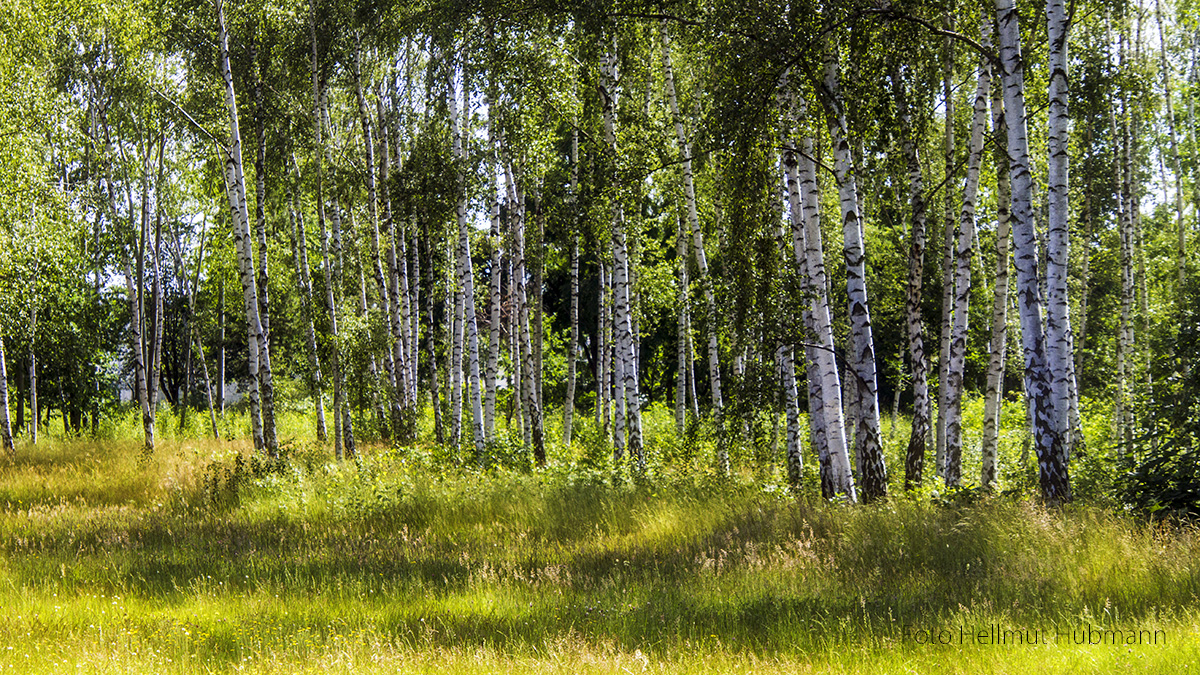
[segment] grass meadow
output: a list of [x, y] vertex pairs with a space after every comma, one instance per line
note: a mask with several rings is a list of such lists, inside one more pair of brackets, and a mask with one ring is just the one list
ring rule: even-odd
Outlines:
[[[631, 479], [586, 428], [572, 450], [553, 444], [547, 469], [529, 469], [499, 450], [485, 470], [434, 446], [394, 449], [366, 443], [358, 460], [338, 463], [316, 443], [292, 440], [287, 462], [269, 466], [252, 459], [246, 438], [219, 442], [173, 435], [164, 421], [164, 440], [150, 461], [140, 461], [137, 434], [116, 428], [111, 441], [48, 438], [0, 462], [0, 673], [409, 673], [1001, 673], [1057, 672], [1187, 673], [1200, 667], [1200, 536], [1196, 526], [1142, 520], [1092, 500], [1049, 512], [1027, 497], [1025, 468], [1008, 465], [1006, 495], [937, 495], [932, 487], [870, 507], [823, 503], [815, 493], [788, 494], [765, 442], [735, 451], [741, 470], [727, 478], [712, 472], [702, 438], [691, 444], [664, 432], [652, 436], [650, 476]], [[648, 428], [672, 426], [666, 412], [648, 415]], [[1007, 462], [1019, 460], [1020, 434], [1008, 439]], [[291, 417], [283, 428], [301, 439], [306, 421]], [[908, 436], [902, 421], [888, 448], [894, 454]]]

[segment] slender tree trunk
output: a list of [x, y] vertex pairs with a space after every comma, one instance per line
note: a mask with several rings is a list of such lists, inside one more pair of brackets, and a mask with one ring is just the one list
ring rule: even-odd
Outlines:
[[312, 389], [315, 411], [317, 440], [322, 443], [327, 441], [327, 429], [324, 411], [323, 386], [323, 379], [317, 345], [313, 315], [314, 307], [310, 269], [307, 252], [307, 236], [302, 213], [296, 208], [296, 198], [294, 192], [291, 196], [290, 213], [293, 229], [293, 261], [299, 277], [301, 309], [305, 331], [306, 347], [309, 365], [309, 384]]
[[679, 148], [683, 161], [683, 175], [688, 222], [693, 236], [693, 245], [699, 278], [705, 299], [709, 375], [714, 414], [718, 424], [718, 464], [724, 472], [729, 470], [728, 450], [724, 438], [724, 411], [717, 325], [718, 319], [714, 289], [709, 270], [704, 241], [704, 234], [699, 219], [691, 157], [692, 151], [686, 135], [678, 104], [668, 41], [664, 22], [662, 51], [667, 95], [671, 110]]
[[378, 159], [379, 180], [385, 186], [383, 199], [384, 219], [388, 240], [388, 285], [390, 302], [388, 316], [391, 339], [391, 357], [393, 377], [392, 408], [392, 425], [397, 443], [415, 440], [415, 382], [414, 369], [409, 365], [410, 359], [414, 364], [416, 359], [409, 333], [411, 307], [407, 269], [406, 236], [402, 225], [398, 235], [389, 188], [391, 157], [389, 136], [382, 97], [377, 102], [380, 151]]
[[278, 444], [275, 431], [273, 402], [274, 394], [267, 335], [261, 322], [254, 270], [254, 260], [250, 234], [237, 107], [229, 58], [229, 49], [222, 2], [218, 2], [219, 58], [224, 81], [227, 110], [230, 120], [230, 146], [225, 149], [225, 166], [227, 197], [229, 202], [247, 312], [250, 370], [251, 377], [258, 382], [257, 391], [253, 386], [250, 393], [251, 403], [260, 402], [262, 414], [262, 434], [261, 443], [270, 457], [278, 456]]
[[924, 263], [927, 238], [927, 207], [922, 170], [902, 72], [897, 72], [894, 77], [898, 103], [901, 113], [902, 149], [906, 159], [909, 177], [910, 218], [911, 222], [906, 303], [906, 321], [909, 353], [912, 366], [913, 388], [913, 414], [910, 438], [907, 446], [905, 466], [905, 488], [912, 489], [919, 487], [922, 481], [931, 413], [928, 386], [928, 359], [925, 352], [921, 311]]
[[[266, 193], [265, 179], [266, 163], [265, 116], [263, 110], [261, 67], [259, 63], [257, 51], [257, 35], [253, 35], [249, 42], [249, 57], [254, 75], [253, 82], [254, 114], [256, 149], [255, 169], [256, 195], [255, 217], [258, 248], [256, 288], [258, 297], [260, 319], [268, 345], [270, 341], [269, 312], [269, 292], [268, 256], [265, 209]], [[258, 29], [256, 24], [252, 29], [256, 34]]]
[[4, 342], [0, 336], [0, 443], [10, 457], [15, 454], [12, 427], [9, 410], [9, 400], [7, 378], [7, 368], [5, 359]]
[[[494, 96], [489, 94], [488, 103], [489, 112], [487, 121], [488, 137], [489, 190], [488, 194], [490, 227], [489, 240], [491, 251], [489, 270], [489, 325], [488, 358], [485, 378], [486, 382], [486, 392], [484, 410], [484, 424], [485, 436], [488, 441], [495, 441], [495, 412], [497, 401], [497, 383], [499, 366], [502, 306], [501, 283], [503, 237], [501, 225], [500, 198], [498, 192], [499, 159], [497, 154], [495, 121], [496, 111], [491, 108]], [[574, 289], [577, 294], [577, 278], [573, 277]], [[573, 380], [569, 380], [569, 392], [573, 391]], [[568, 443], [570, 430], [568, 423], [567, 427]], [[568, 393], [568, 406], [572, 398]]]
[[226, 321], [225, 302], [225, 287], [223, 276], [218, 282], [219, 287], [218, 296], [218, 345], [217, 368], [217, 403], [220, 416], [224, 418], [225, 406], [226, 340], [226, 334], [225, 325]]
[[1056, 433], [1060, 439], [1064, 462], [1069, 462], [1072, 446], [1070, 417], [1073, 407], [1074, 375], [1071, 325], [1069, 313], [1068, 270], [1070, 244], [1068, 180], [1069, 156], [1069, 128], [1068, 101], [1069, 83], [1067, 54], [1069, 19], [1063, 0], [1047, 0], [1046, 6], [1049, 41], [1049, 49], [1048, 193], [1046, 346], [1051, 378], [1050, 387]]
[[1181, 166], [1175, 115], [1173, 103], [1171, 64], [1168, 58], [1161, 0], [1155, 0], [1155, 9], [1160, 45], [1160, 66], [1162, 73], [1162, 81], [1170, 151], [1171, 169], [1174, 175], [1175, 205], [1177, 240], [1177, 274], [1178, 292], [1181, 298], [1187, 277], [1186, 232], [1184, 221], [1184, 203]]
[[[566, 398], [564, 404], [564, 443], [569, 449], [572, 441], [578, 355], [580, 340], [579, 309], [580, 263], [579, 247], [580, 243], [577, 226], [571, 240], [570, 265], [570, 333], [567, 352], [568, 372]], [[573, 160], [572, 195], [577, 187], [577, 170], [576, 166], [578, 141], [577, 137], [573, 131], [572, 146]], [[577, 205], [572, 196], [572, 218], [578, 223]]]
[[688, 389], [687, 376], [687, 366], [690, 356], [688, 349], [688, 327], [687, 316], [688, 294], [688, 245], [682, 219], [677, 216], [677, 226], [676, 249], [678, 273], [678, 292], [677, 365], [675, 403], [675, 418], [677, 435], [682, 438], [686, 428], [687, 398]]
[[847, 126], [841, 100], [837, 46], [827, 37], [825, 48], [825, 70], [822, 99], [827, 109], [828, 126], [832, 141], [843, 224], [844, 255], [847, 271], [847, 290], [850, 302], [849, 313], [851, 325], [851, 365], [854, 373], [858, 422], [855, 432], [856, 456], [861, 458], [862, 498], [868, 502], [887, 496], [886, 472], [881, 445], [875, 357], [871, 323], [866, 288], [863, 230], [858, 203], [858, 192], [847, 134]]
[[[850, 466], [839, 375], [829, 302], [829, 283], [825, 268], [814, 143], [811, 136], [804, 136], [798, 162], [798, 183], [803, 196], [802, 206], [808, 287], [813, 300], [811, 308], [816, 342], [812, 348], [812, 359], [820, 386], [819, 392], [813, 392], [810, 385], [810, 395], [817, 393], [822, 403], [817, 411], [810, 409], [810, 421], [819, 455], [823, 496], [829, 500], [840, 493], [853, 503], [858, 498]], [[821, 457], [823, 448], [827, 454]]]
[[1192, 204], [1195, 217], [1200, 217], [1200, 147], [1197, 143], [1195, 106], [1196, 92], [1200, 85], [1200, 40], [1200, 31], [1193, 31], [1192, 35], [1191, 58], [1187, 99], [1188, 131], [1191, 153], [1193, 179], [1192, 192]]
[[599, 265], [598, 295], [597, 358], [599, 362], [599, 370], [597, 378], [597, 397], [596, 414], [597, 424], [603, 431], [605, 437], [609, 434], [611, 416], [610, 412], [611, 346], [611, 288], [609, 266], [602, 258]]
[[[466, 175], [460, 170], [457, 178], [461, 196], [457, 208], [459, 292], [463, 299], [461, 305], [465, 324], [468, 358], [469, 362], [467, 387], [471, 398], [473, 437], [477, 463], [483, 464], [485, 445], [480, 376], [479, 344], [474, 294], [474, 275], [470, 247], [470, 229], [467, 219]], [[453, 151], [461, 166], [465, 166], [467, 159], [464, 138], [469, 132], [469, 88], [464, 71], [462, 86], [463, 109], [461, 117], [453, 85], [451, 89], [450, 104], [451, 122], [453, 126]], [[459, 422], [459, 411], [455, 409], [456, 426]], [[461, 342], [455, 353], [461, 356]], [[456, 372], [462, 370], [460, 365]]]
[[981, 487], [990, 491], [995, 485], [998, 450], [998, 441], [1007, 349], [1007, 313], [1009, 290], [1010, 188], [1008, 168], [1007, 136], [998, 69], [992, 103], [994, 151], [997, 191], [996, 261], [989, 365], [988, 369], [981, 456]]
[[[399, 299], [393, 292], [384, 276], [380, 240], [380, 197], [376, 181], [375, 132], [373, 128], [370, 108], [367, 103], [362, 81], [361, 33], [356, 33], [354, 51], [354, 76], [355, 94], [359, 109], [359, 120], [362, 133], [365, 167], [364, 174], [367, 191], [368, 218], [370, 226], [372, 274], [378, 291], [380, 308], [393, 330], [393, 303], [398, 303]], [[401, 390], [397, 372], [397, 360], [395, 350], [387, 349], [384, 353], [384, 369], [387, 380], [388, 403], [385, 428], [389, 425], [398, 438], [402, 406], [400, 398]], [[394, 329], [392, 339], [394, 345], [401, 341]], [[386, 131], [381, 128], [378, 135], [386, 137]], [[386, 167], [386, 154], [382, 161]]]
[[335, 432], [334, 437], [335, 458], [340, 461], [353, 452], [352, 429], [346, 428], [349, 415], [345, 400], [345, 383], [341, 349], [339, 345], [338, 306], [336, 288], [340, 288], [341, 281], [340, 266], [341, 245], [340, 238], [340, 209], [336, 199], [332, 200], [330, 217], [333, 239], [331, 247], [330, 234], [326, 224], [326, 207], [324, 189], [324, 161], [328, 161], [329, 150], [325, 142], [325, 129], [327, 125], [324, 113], [325, 100], [319, 68], [315, 2], [310, 7], [311, 72], [313, 89], [313, 112], [314, 136], [316, 143], [316, 195], [318, 220], [322, 250], [322, 264], [326, 290], [324, 302], [329, 326], [329, 334], [332, 345], [330, 351], [330, 367], [334, 390], [333, 412]]
[[[955, 305], [947, 385], [945, 483], [947, 487], [959, 487], [961, 479], [962, 449], [962, 404], [971, 282], [971, 264], [973, 241], [975, 237], [975, 212], [984, 148], [984, 134], [989, 122], [990, 68], [986, 62], [980, 61], [977, 88], [974, 101], [966, 181], [964, 189], [957, 242], [955, 284]], [[992, 26], [990, 17], [985, 17], [981, 23], [982, 29], [981, 44], [990, 49]]]
[[[944, 477], [948, 396], [947, 386], [952, 326], [956, 205], [953, 187], [955, 170], [955, 121], [956, 109], [953, 84], [954, 58], [953, 39], [945, 37], [943, 47], [943, 95], [945, 111], [944, 145], [943, 149], [945, 170], [943, 205], [942, 306], [938, 360], [938, 398], [935, 441], [935, 467], [938, 475]], [[948, 29], [954, 30], [953, 14], [947, 13], [945, 20]]]
[[[135, 393], [142, 415], [144, 434], [143, 453], [147, 456], [153, 453], [155, 436], [153, 421], [149, 414], [150, 409], [143, 334], [144, 327], [143, 310], [141, 295], [143, 289], [138, 287], [127, 260], [125, 266], [126, 289], [128, 294], [131, 311], [130, 327], [131, 331], [130, 342], [134, 365]], [[32, 415], [31, 439], [36, 445], [37, 437], [36, 433], [38, 416], [36, 392], [36, 360], [31, 350], [30, 381], [30, 396]]]
[[1014, 0], [996, 0], [1004, 86], [1004, 97], [1012, 195], [1012, 219], [1026, 385], [1040, 471], [1041, 490], [1044, 501], [1054, 504], [1070, 500], [1070, 484], [1064, 449], [1053, 420], [1053, 406], [1042, 321], [1037, 248], [1032, 209], [1032, 179], [1029, 164], [1024, 95], [1024, 69], [1021, 52], [1018, 20]]
[[154, 276], [152, 288], [154, 311], [153, 325], [154, 333], [148, 360], [149, 378], [149, 388], [148, 395], [151, 426], [156, 423], [157, 404], [161, 380], [162, 365], [161, 361], [164, 317], [162, 273], [161, 266], [162, 217], [162, 191], [164, 167], [163, 154], [165, 143], [164, 133], [160, 130], [157, 178], [155, 182], [155, 225], [152, 260], [152, 271]]

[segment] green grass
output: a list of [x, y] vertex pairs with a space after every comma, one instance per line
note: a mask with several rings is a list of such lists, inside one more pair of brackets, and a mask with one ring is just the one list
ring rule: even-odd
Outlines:
[[[476, 469], [436, 448], [368, 449], [359, 463], [335, 464], [324, 448], [294, 442], [291, 463], [271, 471], [235, 458], [247, 443], [168, 439], [149, 463], [138, 463], [139, 441], [50, 440], [0, 464], [0, 672], [571, 672], [779, 672], [864, 673], [1187, 672], [1200, 658], [1200, 531], [1193, 527], [1148, 523], [1085, 504], [1051, 512], [1016, 498], [977, 498], [940, 505], [899, 496], [874, 507], [849, 507], [786, 495], [770, 467], [752, 466], [733, 478], [718, 478], [701, 452], [659, 440], [650, 481], [630, 480], [585, 433], [574, 453], [552, 445], [550, 469]], [[1046, 645], [960, 643], [960, 635], [994, 625], [1003, 630], [1038, 631]], [[1158, 645], [1071, 644], [1071, 630], [1148, 631]], [[921, 630], [952, 636], [951, 645], [920, 644]]]

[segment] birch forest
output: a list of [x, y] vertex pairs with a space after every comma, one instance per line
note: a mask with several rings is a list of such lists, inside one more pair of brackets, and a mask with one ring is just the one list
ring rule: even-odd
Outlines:
[[1017, 493], [1054, 506], [1085, 498], [1150, 511], [1197, 512], [1200, 377], [1187, 356], [1200, 348], [1200, 290], [1191, 261], [1200, 213], [1200, 8], [1185, 0], [662, 2], [367, 0], [4, 0], [0, 7], [0, 427], [7, 453], [56, 439], [137, 437], [143, 462], [177, 439], [212, 437], [269, 464], [315, 449], [342, 463], [381, 453], [432, 453], [443, 467], [593, 473], [645, 485], [678, 470], [851, 504], [911, 494]]

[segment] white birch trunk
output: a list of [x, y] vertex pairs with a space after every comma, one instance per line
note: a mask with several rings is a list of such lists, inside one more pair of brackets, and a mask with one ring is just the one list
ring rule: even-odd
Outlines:
[[496, 149], [495, 116], [497, 111], [493, 109], [490, 98], [488, 103], [489, 185], [489, 205], [491, 258], [489, 281], [489, 337], [484, 416], [485, 436], [488, 441], [495, 440], [495, 411], [497, 399], [497, 384], [500, 349], [502, 296], [501, 291], [502, 236], [498, 179], [499, 163]]
[[[944, 39], [943, 72], [943, 96], [945, 112], [944, 139], [943, 147], [945, 170], [943, 205], [943, 218], [942, 293], [940, 334], [938, 356], [938, 399], [935, 436], [935, 469], [938, 476], [944, 476], [946, 440], [947, 400], [948, 390], [947, 386], [952, 326], [956, 206], [954, 192], [952, 188], [955, 169], [955, 119], [956, 111], [953, 82], [954, 58], [953, 41], [947, 35]], [[953, 16], [947, 12], [946, 19], [947, 29], [954, 30]]]
[[[480, 368], [479, 340], [474, 295], [474, 275], [470, 247], [470, 227], [467, 220], [467, 195], [465, 174], [460, 169], [458, 177], [460, 196], [456, 211], [458, 234], [458, 256], [459, 283], [467, 343], [468, 373], [467, 387], [472, 409], [472, 431], [477, 463], [482, 464], [484, 460], [485, 445]], [[453, 128], [453, 150], [461, 165], [465, 166], [467, 159], [465, 139], [469, 129], [469, 89], [464, 72], [462, 87], [462, 102], [461, 121], [458, 104], [451, 86], [450, 109]], [[456, 409], [456, 419], [459, 413]]]
[[[984, 148], [984, 134], [989, 121], [990, 71], [987, 62], [980, 62], [973, 112], [966, 178], [958, 231], [956, 257], [954, 318], [947, 380], [946, 447], [944, 479], [947, 487], [958, 487], [961, 481], [962, 449], [962, 413], [961, 406], [963, 391], [971, 281], [971, 262], [975, 232], [976, 203]], [[981, 22], [982, 30], [981, 44], [990, 49], [991, 41], [991, 20], [989, 16]]]
[[995, 485], [997, 464], [1000, 418], [1007, 350], [1007, 312], [1009, 292], [1009, 272], [1010, 206], [1011, 194], [1008, 171], [1007, 136], [1001, 92], [999, 86], [993, 86], [993, 99], [992, 103], [994, 151], [997, 191], [996, 260], [989, 365], [988, 370], [981, 454], [981, 487], [990, 491]]
[[[135, 392], [142, 415], [144, 434], [143, 452], [147, 457], [153, 453], [155, 441], [155, 428], [150, 409], [146, 363], [142, 293], [142, 289], [135, 284], [134, 277], [127, 260], [125, 266], [126, 288], [131, 308], [130, 335], [131, 349], [134, 362]], [[37, 428], [39, 416], [36, 394], [36, 358], [31, 348], [30, 359], [30, 395], [32, 416], [31, 439], [35, 445], [37, 441]], [[36, 318], [36, 306], [33, 311]]]
[[[1128, 94], [1122, 89], [1120, 105], [1121, 123], [1118, 129], [1115, 112], [1110, 115], [1110, 131], [1115, 140], [1120, 133], [1120, 150], [1114, 170], [1116, 180], [1120, 186], [1118, 194], [1118, 232], [1121, 275], [1120, 314], [1116, 355], [1117, 387], [1114, 415], [1116, 423], [1118, 440], [1118, 456], [1123, 457], [1132, 442], [1132, 417], [1129, 410], [1128, 384], [1131, 367], [1131, 357], [1134, 352], [1134, 331], [1132, 314], [1135, 296], [1132, 200], [1131, 143], [1130, 122], [1128, 112]], [[1123, 35], [1120, 50], [1121, 66], [1123, 71], [1125, 64]]]
[[678, 286], [677, 300], [678, 304], [677, 345], [677, 366], [675, 396], [675, 418], [677, 435], [682, 439], [686, 426], [687, 398], [687, 365], [690, 355], [688, 351], [687, 318], [688, 290], [688, 268], [687, 264], [688, 252], [687, 238], [682, 219], [677, 217], [677, 230], [676, 243]]
[[606, 437], [610, 431], [611, 415], [610, 407], [611, 401], [611, 338], [611, 277], [608, 264], [602, 259], [599, 265], [599, 282], [598, 286], [599, 302], [597, 337], [597, 360], [600, 364], [597, 379], [597, 394], [596, 417], [597, 423]]
[[668, 40], [664, 22], [662, 46], [662, 53], [667, 95], [682, 161], [685, 198], [688, 222], [693, 238], [692, 246], [697, 264], [697, 269], [706, 304], [706, 315], [708, 366], [714, 413], [718, 423], [718, 466], [727, 473], [729, 467], [728, 453], [724, 438], [724, 412], [717, 326], [718, 320], [714, 289], [709, 270], [704, 243], [704, 233], [699, 219], [691, 157], [691, 147], [686, 135], [679, 109]]
[[902, 138], [901, 143], [909, 175], [910, 222], [911, 221], [906, 302], [906, 322], [908, 346], [912, 367], [913, 387], [913, 414], [909, 441], [906, 449], [905, 470], [905, 489], [918, 488], [923, 480], [925, 457], [930, 427], [931, 407], [928, 385], [928, 357], [925, 351], [921, 305], [923, 290], [923, 275], [927, 237], [927, 206], [922, 168], [906, 94], [902, 73], [896, 72], [895, 86], [900, 114]]
[[564, 403], [563, 433], [565, 445], [570, 448], [572, 440], [579, 339], [579, 272], [580, 268], [579, 249], [580, 240], [579, 231], [578, 193], [579, 175], [579, 138], [577, 129], [572, 129], [570, 144], [570, 190], [568, 195], [570, 215], [572, 223], [570, 258], [570, 332], [567, 353], [568, 371], [566, 397]]
[[[355, 35], [353, 74], [356, 98], [359, 108], [359, 119], [363, 140], [364, 174], [367, 191], [367, 202], [371, 241], [371, 258], [373, 279], [378, 291], [380, 308], [391, 325], [393, 316], [392, 304], [399, 300], [392, 291], [384, 275], [380, 239], [380, 198], [376, 183], [375, 132], [372, 126], [371, 116], [362, 84], [361, 32]], [[401, 416], [401, 388], [398, 381], [396, 366], [398, 362], [395, 350], [389, 349], [384, 351], [384, 370], [387, 379], [388, 405], [387, 424], [391, 431], [399, 435], [398, 429]], [[399, 338], [393, 329], [392, 342], [397, 343]], [[380, 136], [386, 136], [386, 132], [380, 129]]]
[[310, 269], [307, 252], [307, 236], [302, 213], [297, 210], [294, 192], [291, 196], [290, 213], [293, 229], [293, 261], [299, 275], [301, 308], [305, 332], [306, 350], [309, 366], [309, 383], [312, 388], [316, 418], [316, 431], [318, 441], [323, 442], [327, 441], [327, 430], [324, 412], [323, 389], [323, 378], [317, 346], [315, 327], [313, 319], [314, 307]]
[[[824, 260], [814, 143], [811, 135], [803, 138], [798, 164], [798, 178], [803, 197], [804, 236], [808, 286], [813, 299], [811, 308], [816, 342], [812, 350], [812, 360], [818, 375], [822, 415], [810, 409], [810, 422], [819, 454], [824, 447], [828, 454], [821, 458], [821, 479], [823, 496], [828, 499], [843, 493], [852, 503], [858, 499], [850, 467], [846, 428], [841, 395], [841, 386], [829, 304], [829, 285]], [[821, 428], [825, 434], [819, 435]]]
[[[862, 459], [862, 499], [870, 501], [886, 496], [887, 484], [881, 444], [875, 357], [865, 275], [865, 253], [861, 218], [859, 213], [857, 187], [847, 135], [847, 126], [841, 100], [837, 48], [831, 38], [826, 38], [823, 92], [834, 155], [842, 219], [851, 330], [850, 361], [856, 380], [855, 385], [858, 422], [855, 431], [856, 456]], [[840, 485], [848, 485], [849, 477], [837, 476]]]
[[1025, 380], [1038, 460], [1042, 497], [1049, 503], [1059, 503], [1070, 499], [1069, 477], [1062, 443], [1054, 425], [1049, 373], [1042, 324], [1037, 248], [1032, 209], [1032, 179], [1029, 162], [1024, 93], [1024, 67], [1021, 54], [1019, 24], [1014, 0], [996, 0], [1001, 62], [1003, 72], [1005, 115], [1008, 128], [1008, 146], [1012, 192], [1012, 224], [1025, 371]]
[[222, 2], [218, 2], [219, 56], [224, 83], [226, 103], [230, 121], [230, 145], [225, 151], [226, 186], [241, 274], [247, 317], [251, 376], [259, 383], [257, 392], [252, 386], [250, 394], [252, 404], [258, 398], [262, 411], [262, 446], [270, 457], [278, 456], [278, 444], [275, 431], [273, 404], [273, 385], [266, 334], [260, 321], [245, 185], [237, 107], [229, 58], [229, 49]]
[[7, 380], [7, 370], [3, 337], [0, 337], [0, 442], [3, 448], [10, 457], [14, 455], [15, 451], [9, 407], [9, 398]]
[[1160, 50], [1160, 63], [1166, 119], [1168, 127], [1171, 167], [1174, 177], [1174, 188], [1177, 241], [1177, 281], [1180, 292], [1185, 287], [1187, 263], [1186, 245], [1187, 241], [1184, 220], [1184, 202], [1182, 182], [1182, 175], [1175, 114], [1173, 106], [1172, 78], [1172, 67], [1168, 58], [1161, 0], [1155, 0], [1155, 11], [1158, 29]]
[[1064, 462], [1069, 462], [1072, 444], [1070, 418], [1074, 380], [1071, 325], [1069, 313], [1068, 270], [1070, 244], [1068, 178], [1069, 165], [1068, 64], [1068, 43], [1069, 17], [1063, 0], [1047, 0], [1046, 7], [1049, 43], [1048, 187], [1048, 216], [1046, 282], [1046, 349], [1050, 372], [1050, 387], [1055, 429], [1061, 443]]

